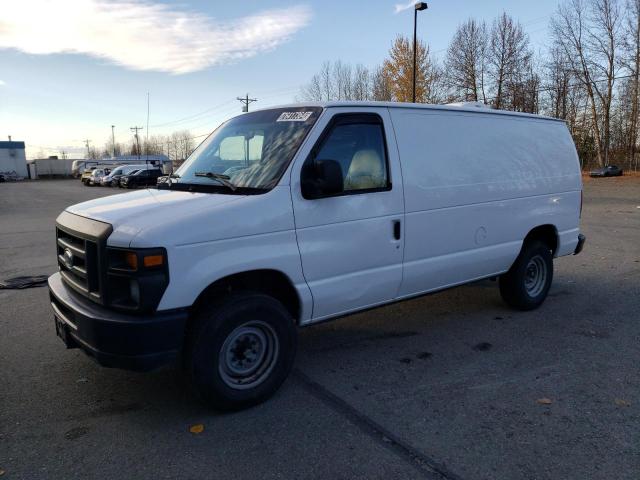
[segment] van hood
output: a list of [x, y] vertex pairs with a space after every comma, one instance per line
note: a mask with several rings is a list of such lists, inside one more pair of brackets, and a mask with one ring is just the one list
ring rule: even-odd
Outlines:
[[226, 204], [241, 201], [246, 196], [148, 189], [133, 192], [108, 196], [84, 202], [68, 207], [67, 211], [74, 214], [111, 224], [114, 229], [108, 243], [115, 246], [129, 246], [134, 237], [143, 231], [163, 223], [174, 222], [181, 217], [196, 215], [205, 211], [210, 214]]
[[114, 230], [107, 240], [109, 246], [126, 248], [175, 247], [290, 230], [294, 228], [290, 189], [288, 185], [274, 187], [271, 191], [258, 195], [231, 195], [225, 194], [148, 189], [96, 199], [68, 207], [68, 212], [111, 224]]

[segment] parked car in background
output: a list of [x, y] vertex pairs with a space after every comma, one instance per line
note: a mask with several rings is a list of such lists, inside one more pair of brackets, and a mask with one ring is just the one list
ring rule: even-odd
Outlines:
[[80, 178], [82, 183], [86, 185], [89, 178], [97, 167], [95, 165], [84, 170]]
[[103, 177], [100, 183], [104, 186], [119, 186], [120, 177], [128, 175], [132, 173], [141, 169], [147, 168], [147, 165], [121, 165], [112, 170], [110, 174]]
[[95, 168], [87, 178], [85, 182], [85, 186], [100, 186], [102, 178], [110, 174], [110, 169], [106, 168]]
[[590, 172], [590, 177], [602, 177], [623, 176], [623, 170], [617, 166], [613, 165], [611, 165], [601, 168], [595, 169]]
[[[460, 105], [444, 106], [373, 102], [334, 102], [282, 107], [245, 113], [224, 123], [202, 143], [170, 179], [156, 188], [87, 201], [67, 208], [56, 220], [58, 270], [48, 280], [57, 333], [69, 348], [81, 348], [101, 365], [145, 371], [170, 363], [182, 365], [192, 385], [211, 406], [234, 410], [259, 403], [273, 394], [292, 370], [299, 327], [487, 278], [499, 277], [499, 291], [508, 306], [527, 311], [543, 304], [553, 280], [554, 258], [580, 253], [586, 240], [580, 232], [582, 178], [575, 145], [565, 123], [548, 117]], [[127, 177], [129, 185], [147, 184], [160, 176], [152, 170]]]
[[159, 169], [141, 169], [134, 173], [126, 176], [121, 179], [120, 186], [129, 189], [144, 186], [155, 186], [159, 177], [163, 175], [163, 172]]
[[128, 174], [120, 176], [119, 180], [118, 178], [117, 186], [120, 188], [125, 188], [124, 184], [125, 178], [126, 180], [129, 176], [134, 175], [140, 171], [140, 169], [137, 169], [132, 171]]
[[164, 155], [152, 155], [136, 156], [127, 155], [93, 160], [74, 160], [71, 167], [73, 176], [78, 177], [85, 170], [91, 167], [100, 167], [104, 168], [107, 166], [111, 167], [123, 165], [137, 165], [146, 164], [155, 168], [159, 168], [167, 172], [172, 170], [172, 163], [170, 159]]

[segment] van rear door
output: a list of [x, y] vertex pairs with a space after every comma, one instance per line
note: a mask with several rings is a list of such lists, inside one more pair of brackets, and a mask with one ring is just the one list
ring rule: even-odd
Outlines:
[[[354, 114], [353, 109], [329, 108], [319, 120], [309, 140], [302, 149], [292, 170], [291, 185], [297, 237], [305, 277], [313, 296], [313, 319], [318, 319], [392, 300], [397, 294], [402, 277], [404, 213], [403, 190], [399, 161], [387, 109], [364, 108]], [[337, 161], [342, 172], [343, 188], [340, 192], [318, 198], [304, 198], [301, 185], [301, 173], [315, 161]]]

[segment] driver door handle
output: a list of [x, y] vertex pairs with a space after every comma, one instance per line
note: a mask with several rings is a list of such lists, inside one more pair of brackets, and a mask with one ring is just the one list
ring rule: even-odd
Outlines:
[[395, 240], [400, 240], [401, 238], [401, 221], [399, 220], [395, 220], [391, 223], [393, 223], [393, 235]]

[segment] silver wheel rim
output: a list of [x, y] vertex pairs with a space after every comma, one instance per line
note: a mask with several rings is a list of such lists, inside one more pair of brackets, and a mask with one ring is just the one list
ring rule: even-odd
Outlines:
[[265, 381], [272, 371], [278, 358], [279, 348], [278, 338], [273, 328], [263, 321], [250, 321], [234, 329], [228, 336], [223, 344], [219, 354], [218, 371], [225, 384], [234, 389], [242, 390], [256, 387]]
[[546, 284], [548, 274], [547, 265], [542, 256], [536, 255], [530, 259], [525, 270], [525, 288], [529, 297], [536, 297], [540, 295], [544, 289]]

